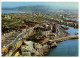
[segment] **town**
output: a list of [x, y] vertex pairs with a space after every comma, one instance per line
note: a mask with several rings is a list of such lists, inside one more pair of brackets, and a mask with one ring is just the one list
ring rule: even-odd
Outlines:
[[[57, 16], [53, 16], [45, 14], [47, 15], [45, 15], [42, 13], [11, 13], [9, 14], [2, 14], [2, 39], [1, 38], [2, 42], [1, 48], [2, 52], [1, 50], [2, 54], [2, 56], [43, 56], [47, 54], [50, 49], [51, 48], [55, 47], [59, 44], [57, 43], [60, 42], [67, 40], [76, 38], [75, 39], [79, 38], [78, 37], [78, 33], [74, 33], [76, 34], [72, 36], [69, 36], [68, 32], [65, 30], [68, 30], [70, 26], [71, 27], [78, 28], [78, 22], [77, 20], [73, 21], [71, 20], [67, 20], [65, 16], [61, 14]], [[71, 18], [76, 18], [77, 16], [72, 17], [71, 15]]]

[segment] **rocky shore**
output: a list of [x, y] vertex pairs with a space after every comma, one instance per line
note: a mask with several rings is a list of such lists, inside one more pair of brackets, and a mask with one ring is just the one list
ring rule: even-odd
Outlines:
[[[24, 42], [25, 44], [21, 46], [22, 54], [22, 56], [43, 56], [48, 53], [48, 51], [52, 48], [57, 47], [59, 41], [60, 42], [67, 40], [74, 39], [78, 39], [78, 35], [74, 35], [72, 36], [68, 36], [57, 39], [47, 41], [43, 43], [36, 43], [32, 41], [26, 41]], [[25, 47], [24, 48], [24, 46], [25, 46]], [[25, 48], [26, 47], [28, 48]]]
[[[24, 43], [26, 44], [21, 46], [22, 56], [42, 56], [46, 54], [47, 54], [51, 47], [57, 46], [57, 43], [52, 41], [51, 39], [50, 41], [48, 41], [44, 43], [35, 43], [31, 41], [27, 41]], [[26, 47], [28, 48], [25, 48]]]

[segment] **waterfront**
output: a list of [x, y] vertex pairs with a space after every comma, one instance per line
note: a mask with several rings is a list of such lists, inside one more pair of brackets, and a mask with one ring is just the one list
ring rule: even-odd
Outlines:
[[[58, 46], [54, 48], [53, 47], [50, 51], [46, 56], [78, 56], [78, 39], [73, 39], [75, 40], [70, 40], [58, 43]], [[66, 30], [69, 34], [70, 35], [75, 35], [75, 33], [78, 33], [78, 29], [71, 27], [68, 28], [70, 29]], [[59, 30], [62, 28], [60, 26], [62, 25], [58, 24], [56, 25], [60, 33], [59, 32], [60, 35], [58, 36], [62, 37], [66, 36], [62, 34], [65, 32], [61, 31], [65, 29]], [[19, 38], [18, 37], [16, 39], [12, 44], [17, 42], [15, 41], [18, 41]], [[49, 23], [48, 20], [47, 23]], [[75, 47], [77, 48], [72, 48]], [[53, 22], [54, 22], [54, 21], [53, 20]], [[24, 31], [24, 33], [25, 33], [25, 32]], [[66, 44], [67, 43], [69, 44]]]
[[[78, 39], [75, 39], [75, 40], [68, 40], [68, 41], [60, 42], [60, 43], [59, 42], [57, 47], [50, 50], [50, 52], [46, 56], [78, 56]], [[69, 35], [75, 35], [75, 33], [78, 33], [78, 29], [72, 27], [69, 27], [69, 29], [68, 30], [66, 30], [69, 33]], [[60, 35], [58, 36], [63, 37], [63, 34], [64, 32], [63, 31], [60, 31], [61, 27], [60, 27], [61, 25], [59, 24], [56, 25], [58, 28], [60, 32]], [[18, 41], [18, 38], [12, 44], [15, 42], [16, 43], [16, 41]], [[72, 47], [76, 47], [76, 49]], [[48, 24], [49, 22], [47, 21]], [[67, 45], [66, 43], [68, 43]], [[66, 36], [64, 35], [64, 36]], [[63, 52], [61, 53], [61, 52]], [[54, 22], [54, 21], [53, 21]], [[63, 29], [62, 30], [63, 30]], [[62, 35], [61, 34], [62, 34]], [[61, 35], [61, 36], [60, 35]], [[64, 53], [65, 52], [65, 53]]]
[[[2, 35], [1, 42], [2, 40], [1, 48], [2, 46], [1, 51], [2, 56], [78, 56], [78, 42], [79, 38], [77, 37], [79, 37], [78, 30], [78, 11], [73, 10], [73, 7], [72, 10], [63, 8], [61, 8], [61, 6], [57, 7], [61, 9], [53, 9], [55, 5], [54, 6], [50, 5], [50, 7], [44, 4], [45, 5], [33, 5], [35, 6], [31, 5], [32, 6], [24, 5], [20, 6], [22, 2], [21, 2], [19, 6], [17, 8], [16, 6], [11, 8], [7, 7], [2, 7], [2, 12], [1, 16], [2, 20], [2, 32], [1, 37]], [[51, 4], [49, 1], [48, 5]], [[33, 3], [29, 2], [32, 4], [35, 4]], [[14, 4], [16, 5], [15, 2]], [[17, 3], [19, 3], [18, 1]], [[27, 2], [26, 3], [27, 5]], [[66, 10], [68, 11], [65, 11]]]
[[78, 21], [78, 18], [66, 18], [67, 20]]
[[[71, 39], [73, 40], [69, 40], [58, 43], [58, 46], [54, 48], [52, 48], [46, 56], [78, 56], [78, 39]], [[69, 29], [67, 30], [70, 35], [75, 35], [75, 33], [78, 33], [78, 29], [72, 28], [74, 27], [69, 27]]]
[[78, 39], [72, 39], [74, 40], [69, 40], [58, 43], [58, 46], [54, 48], [52, 48], [48, 54], [45, 56], [78, 56]]

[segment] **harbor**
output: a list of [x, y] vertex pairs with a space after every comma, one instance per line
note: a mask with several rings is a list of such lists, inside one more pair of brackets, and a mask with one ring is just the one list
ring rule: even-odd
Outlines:
[[[45, 5], [34, 5], [34, 3], [31, 3], [35, 6], [22, 6], [11, 8], [2, 8], [2, 13], [1, 15], [2, 21], [1, 42], [1, 56], [4, 57], [23, 57], [27, 56], [31, 57], [36, 56], [40, 57], [42, 56], [47, 57], [52, 56], [50, 57], [55, 56], [78, 56], [79, 52], [78, 51], [79, 46], [78, 48], [79, 41], [78, 43], [79, 39], [79, 21], [78, 12], [77, 10], [69, 9], [64, 9], [66, 8], [62, 9], [56, 8], [54, 6], [50, 5], [49, 6], [44, 4]], [[28, 3], [27, 1], [26, 3]]]
[[[15, 54], [16, 56], [20, 55], [21, 53], [22, 55], [20, 56], [41, 56], [46, 55], [47, 57], [47, 53], [49, 55], [53, 55], [48, 53], [50, 52], [48, 51], [52, 50], [53, 47], [53, 52], [54, 52], [54, 48], [57, 48], [58, 44], [58, 43], [63, 42], [65, 42], [67, 40], [68, 41], [72, 39], [75, 40], [79, 39], [78, 38], [78, 34], [75, 33], [78, 33], [78, 29], [77, 31], [74, 27], [70, 27], [67, 30], [64, 28], [68, 28], [63, 26], [62, 28], [60, 24], [58, 24], [55, 26], [54, 23], [52, 23], [49, 25], [53, 24], [53, 28], [54, 26], [56, 28], [57, 25], [57, 28], [58, 29], [53, 29], [52, 27], [46, 27], [46, 29], [44, 27], [48, 25], [43, 26], [45, 25], [44, 24], [41, 26], [37, 25], [32, 28], [27, 29], [27, 32], [26, 30], [22, 30], [25, 32], [22, 33], [18, 36], [17, 36], [16, 40], [15, 40], [10, 44], [6, 47], [9, 48], [9, 47], [15, 45], [16, 44], [19, 46], [15, 48], [20, 49], [21, 49], [21, 52], [19, 51], [18, 55], [17, 55], [16, 55], [16, 53], [18, 52], [14, 52], [13, 51], [12, 56], [15, 56]], [[47, 29], [48, 30], [50, 31], [45, 31], [43, 32], [38, 35], [39, 34], [35, 35], [37, 32], [37, 31], [42, 30], [40, 29], [45, 30]], [[72, 33], [68, 33], [70, 32], [70, 28], [73, 28], [73, 30], [76, 31]], [[20, 44], [17, 42], [20, 40], [22, 40]], [[35, 34], [34, 32], [33, 36], [30, 34], [33, 33], [34, 30]], [[30, 40], [29, 38], [28, 38], [26, 37], [30, 37]], [[31, 39], [31, 36], [33, 37]], [[52, 54], [56, 55], [54, 53]], [[56, 31], [55, 33], [54, 30]], [[64, 30], [66, 31], [61, 31]], [[36, 40], [38, 41], [33, 41]], [[52, 29], [53, 31], [51, 31]], [[57, 38], [59, 39], [56, 39]], [[29, 48], [31, 49], [28, 49]]]

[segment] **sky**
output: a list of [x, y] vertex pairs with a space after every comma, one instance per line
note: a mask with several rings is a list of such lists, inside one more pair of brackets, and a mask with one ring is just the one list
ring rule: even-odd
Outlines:
[[29, 6], [38, 5], [42, 5], [55, 6], [66, 8], [71, 8], [75, 9], [78, 8], [78, 2], [2, 2], [2, 8], [10, 8], [22, 6]]

